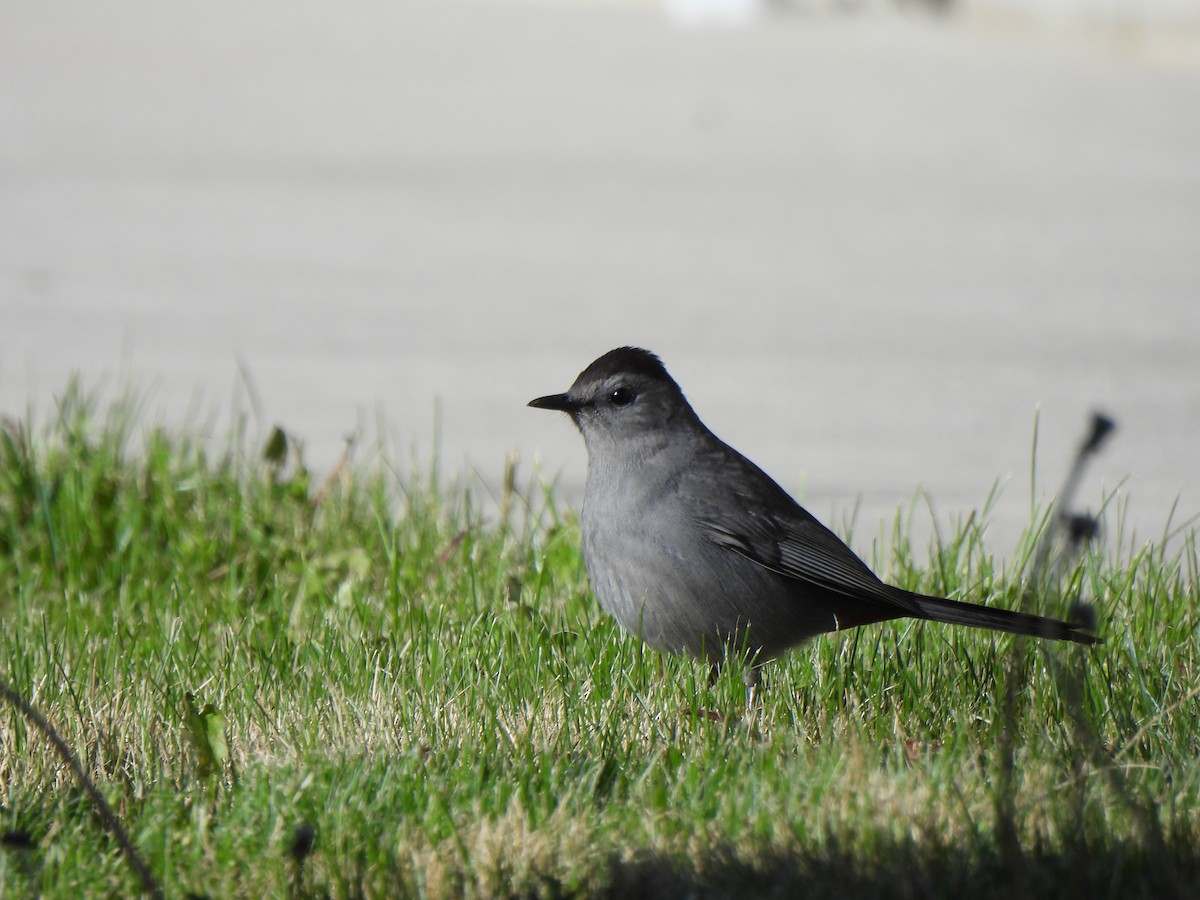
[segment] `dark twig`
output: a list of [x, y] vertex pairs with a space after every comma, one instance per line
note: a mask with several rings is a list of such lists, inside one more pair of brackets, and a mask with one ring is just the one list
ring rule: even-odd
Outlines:
[[[1025, 868], [1019, 834], [1016, 823], [1016, 774], [1015, 758], [1019, 697], [1021, 686], [1027, 683], [1029, 663], [1025, 650], [1026, 642], [1018, 638], [1014, 643], [1006, 674], [1004, 695], [1001, 707], [1001, 728], [998, 738], [999, 769], [995, 801], [997, 835], [1002, 855], [1019, 894], [1024, 892]], [[1071, 512], [1075, 494], [1087, 462], [1101, 447], [1116, 423], [1103, 413], [1093, 412], [1089, 429], [1077, 451], [1067, 478], [1054, 506], [1053, 513], [1036, 549], [1031, 578], [1032, 592], [1044, 587], [1054, 545], [1061, 531], [1067, 532], [1069, 551], [1073, 553], [1099, 533], [1099, 523], [1093, 516]], [[1091, 608], [1080, 604], [1072, 612], [1072, 622], [1095, 618]], [[1031, 593], [1026, 593], [1024, 605], [1028, 605]], [[1079, 722], [1080, 710], [1072, 709]], [[1076, 699], [1077, 689], [1070, 699]]]
[[1093, 517], [1085, 515], [1072, 515], [1071, 508], [1078, 485], [1088, 461], [1101, 447], [1116, 426], [1114, 420], [1101, 412], [1093, 412], [1088, 432], [1076, 453], [1073, 463], [1058, 497], [1048, 526], [1041, 537], [1035, 554], [1031, 578], [1033, 585], [1040, 585], [1051, 557], [1051, 551], [1061, 529], [1066, 529], [1073, 549], [1098, 534], [1098, 523]]
[[87, 775], [76, 757], [63, 739], [42, 715], [14, 689], [4, 681], [0, 679], [0, 694], [10, 703], [50, 741], [59, 755], [72, 771], [81, 786], [92, 801], [102, 821], [115, 837], [129, 864], [141, 880], [145, 893], [156, 900], [163, 898], [164, 894], [143, 858], [139, 854], [115, 813], [99, 789]]

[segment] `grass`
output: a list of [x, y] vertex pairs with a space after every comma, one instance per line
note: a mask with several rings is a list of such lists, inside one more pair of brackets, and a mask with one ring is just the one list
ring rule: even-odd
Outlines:
[[[575, 518], [535, 481], [477, 503], [480, 485], [446, 483], [435, 470], [349, 465], [318, 485], [276, 437], [265, 455], [240, 436], [216, 454], [198, 437], [167, 433], [139, 421], [134, 403], [100, 407], [75, 385], [44, 429], [9, 421], [0, 433], [0, 677], [45, 714], [103, 794], [168, 896], [793, 896], [824, 897], [1195, 896], [1200, 889], [1200, 672], [1196, 638], [1199, 555], [1194, 533], [1137, 546], [1120, 539], [1081, 557], [1033, 605], [1055, 615], [1080, 598], [1094, 604], [1106, 644], [1091, 650], [903, 621], [823, 638], [769, 667], [763, 707], [753, 726], [740, 721], [745, 689], [734, 671], [709, 686], [702, 665], [648, 652], [599, 611], [587, 588]], [[10, 706], [0, 713], [0, 896], [134, 896], [143, 888], [118, 843], [51, 743]], [[1016, 606], [1024, 601], [1036, 526], [1006, 565], [988, 554], [979, 517], [920, 553], [898, 515], [892, 555], [875, 563], [904, 587]]]

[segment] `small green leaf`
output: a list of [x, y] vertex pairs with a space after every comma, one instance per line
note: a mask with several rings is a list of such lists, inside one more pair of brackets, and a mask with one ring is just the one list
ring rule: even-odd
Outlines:
[[188, 692], [185, 697], [187, 703], [186, 720], [188, 738], [196, 758], [197, 774], [201, 780], [206, 781], [220, 772], [221, 768], [228, 758], [228, 748], [225, 732], [226, 721], [224, 715], [212, 704], [206, 704], [201, 710], [197, 710], [194, 694]]
[[288, 449], [288, 439], [286, 433], [278, 426], [274, 426], [263, 451], [263, 458], [269, 464], [276, 467], [280, 467], [285, 463]]

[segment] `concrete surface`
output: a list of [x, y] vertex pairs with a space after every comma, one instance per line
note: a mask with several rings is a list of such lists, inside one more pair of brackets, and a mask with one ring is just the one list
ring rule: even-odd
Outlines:
[[1039, 497], [1056, 490], [1092, 407], [1108, 410], [1121, 428], [1082, 486], [1083, 506], [1114, 490], [1140, 535], [1158, 536], [1177, 497], [1176, 523], [1200, 508], [1195, 472], [1200, 415], [1200, 72], [1000, 35], [920, 16], [791, 14], [737, 29], [679, 29], [648, 5], [421, 1], [352, 3], [159, 3], [8, 0], [0, 19], [0, 412], [45, 416], [69, 372], [150, 389], [149, 416], [197, 423], [196, 408], [229, 412], [243, 360], [261, 397], [265, 428], [276, 421], [305, 439], [313, 466], [330, 466], [346, 433], [382, 414], [400, 449], [429, 447], [439, 397], [444, 467], [473, 466], [494, 481], [509, 449], [541, 462], [577, 498], [584, 450], [566, 421], [523, 407], [532, 396], [563, 389], [590, 359], [623, 342], [659, 351], [707, 423], [839, 528], [855, 511], [860, 549], [919, 487], [932, 496], [942, 523], [978, 506], [998, 478], [1006, 485], [994, 513], [993, 547], [1004, 556], [1029, 513], [1032, 430], [1040, 409]]

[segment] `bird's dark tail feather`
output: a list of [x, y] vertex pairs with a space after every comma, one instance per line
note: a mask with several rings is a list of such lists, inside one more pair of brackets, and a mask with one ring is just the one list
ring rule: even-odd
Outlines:
[[912, 615], [931, 620], [1001, 631], [1016, 634], [1070, 641], [1089, 645], [1102, 643], [1102, 639], [1087, 633], [1084, 625], [1064, 622], [1040, 616], [927, 596], [905, 591], [905, 599], [917, 610]]

